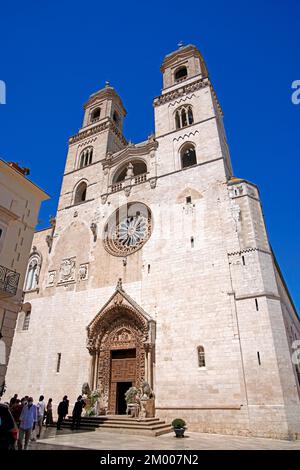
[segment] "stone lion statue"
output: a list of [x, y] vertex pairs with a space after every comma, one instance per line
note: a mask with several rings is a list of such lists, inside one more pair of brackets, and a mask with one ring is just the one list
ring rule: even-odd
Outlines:
[[144, 397], [146, 397], [150, 399], [150, 398], [154, 398], [154, 394], [152, 389], [147, 381], [143, 381], [141, 389], [143, 398]]

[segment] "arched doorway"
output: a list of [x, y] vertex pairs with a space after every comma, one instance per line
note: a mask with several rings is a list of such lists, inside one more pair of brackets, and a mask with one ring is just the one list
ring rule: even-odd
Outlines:
[[119, 287], [106, 305], [88, 326], [88, 348], [92, 357], [91, 362], [90, 381], [92, 389], [99, 389], [101, 393], [103, 406], [107, 414], [126, 414], [126, 407], [124, 393], [132, 386], [140, 388], [145, 380], [153, 387], [154, 338], [155, 334], [155, 322]]

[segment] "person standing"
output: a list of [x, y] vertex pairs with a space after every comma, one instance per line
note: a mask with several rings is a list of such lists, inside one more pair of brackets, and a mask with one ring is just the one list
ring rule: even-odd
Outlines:
[[37, 439], [40, 438], [41, 433], [42, 429], [43, 422], [45, 410], [46, 406], [44, 401], [44, 397], [42, 394], [39, 398], [39, 401], [37, 405], [38, 417], [38, 430]]
[[9, 407], [11, 408], [15, 403], [18, 397], [18, 394], [14, 394], [14, 395], [10, 400]]
[[19, 429], [20, 425], [20, 418], [23, 407], [23, 403], [18, 399], [16, 399], [15, 403], [12, 405], [11, 409], [11, 413]]
[[53, 424], [52, 404], [52, 398], [49, 398], [46, 408], [46, 427]]
[[81, 395], [79, 395], [73, 409], [73, 417], [72, 424], [71, 428], [74, 429], [75, 426], [77, 430], [78, 428], [79, 430], [81, 419], [81, 417], [82, 411], [85, 406], [85, 401], [83, 400]]
[[31, 434], [32, 430], [34, 430], [36, 424], [38, 419], [37, 412], [37, 407], [33, 403], [33, 398], [29, 396], [28, 402], [23, 408], [20, 417], [20, 424], [18, 444], [18, 449], [21, 450], [23, 449], [23, 441], [25, 436], [25, 441], [24, 450], [27, 450], [29, 441]]
[[69, 401], [67, 396], [64, 396], [62, 401], [59, 403], [57, 412], [58, 414], [57, 426], [57, 430], [59, 430], [61, 429], [61, 425], [63, 420], [68, 413]]

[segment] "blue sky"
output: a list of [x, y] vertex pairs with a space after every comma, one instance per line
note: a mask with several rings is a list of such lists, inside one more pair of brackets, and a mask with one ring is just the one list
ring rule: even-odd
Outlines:
[[13, 160], [31, 168], [31, 178], [51, 195], [52, 199], [43, 205], [40, 215], [40, 227], [46, 226], [50, 215], [55, 214], [67, 149], [67, 138], [78, 131], [82, 120], [82, 105], [91, 93], [104, 86], [105, 80], [109, 80], [121, 96], [128, 112], [125, 127], [125, 136], [135, 142], [143, 141], [154, 129], [152, 98], [160, 94], [162, 83], [159, 68], [164, 55], [176, 49], [179, 41], [195, 44], [204, 55], [212, 80], [225, 115], [225, 123], [235, 175], [257, 183], [260, 189], [270, 240], [298, 309], [300, 305], [299, 276], [300, 257], [299, 248], [299, 140], [300, 106], [293, 105], [291, 99], [291, 83], [300, 78], [300, 30], [299, 26], [300, 2], [295, 0], [282, 1], [270, 0], [200, 2], [192, 0], [188, 2], [155, 0], [150, 2], [124, 1], [105, 2], [92, 0], [80, 1], [29, 1], [2, 2], [0, 16], [1, 25], [0, 32], [1, 47], [0, 80], [5, 80], [7, 87], [7, 105], [0, 105], [0, 156], [8, 161]]

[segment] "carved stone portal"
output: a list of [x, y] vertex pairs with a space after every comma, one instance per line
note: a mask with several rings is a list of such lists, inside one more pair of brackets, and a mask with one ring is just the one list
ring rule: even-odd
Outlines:
[[154, 322], [143, 310], [139, 308], [125, 292], [118, 288], [104, 308], [87, 327], [88, 333], [88, 348], [92, 357], [90, 381], [93, 389], [102, 389], [102, 405], [107, 413], [115, 414], [120, 412], [120, 405], [119, 394], [123, 397], [125, 385], [141, 388], [145, 380], [152, 382], [153, 348], [148, 348], [149, 342], [153, 336], [153, 326]]

